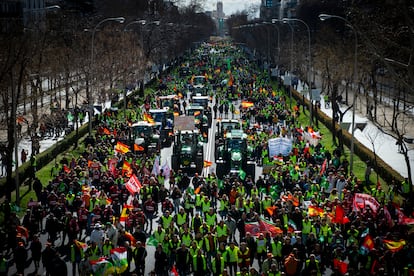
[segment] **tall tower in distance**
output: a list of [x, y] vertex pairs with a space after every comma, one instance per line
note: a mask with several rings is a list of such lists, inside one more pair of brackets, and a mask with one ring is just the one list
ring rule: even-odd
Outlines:
[[223, 2], [219, 1], [217, 3], [217, 18], [224, 18], [223, 6]]

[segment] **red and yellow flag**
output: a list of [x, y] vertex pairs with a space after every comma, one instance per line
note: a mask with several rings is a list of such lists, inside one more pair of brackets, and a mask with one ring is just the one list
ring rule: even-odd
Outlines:
[[390, 250], [392, 252], [397, 252], [401, 250], [402, 250], [406, 243], [406, 241], [402, 239], [398, 241], [387, 240], [383, 240], [384, 243], [388, 250]]
[[123, 143], [119, 141], [118, 141], [115, 147], [115, 149], [116, 151], [121, 153], [124, 154], [130, 151], [129, 146], [128, 146]]
[[134, 151], [144, 151], [144, 147], [140, 146], [141, 145], [134, 144]]
[[242, 101], [241, 104], [242, 108], [246, 108], [253, 107], [254, 105], [254, 103], [249, 101]]
[[144, 113], [143, 116], [143, 120], [148, 122], [149, 123], [153, 123], [155, 122], [152, 116], [150, 116], [152, 115], [148, 113]]
[[321, 218], [324, 214], [324, 210], [322, 208], [315, 206], [309, 206], [308, 209], [308, 215], [311, 217], [320, 216]]
[[213, 162], [205, 160], [204, 161], [204, 168], [206, 168], [212, 166]]
[[89, 246], [85, 243], [81, 242], [77, 240], [74, 241], [74, 242], [76, 246], [80, 249], [81, 249], [85, 252], [87, 251], [88, 247]]
[[132, 174], [132, 170], [131, 165], [129, 162], [125, 161], [123, 162], [122, 171], [122, 175], [127, 174], [125, 175], [130, 176]]

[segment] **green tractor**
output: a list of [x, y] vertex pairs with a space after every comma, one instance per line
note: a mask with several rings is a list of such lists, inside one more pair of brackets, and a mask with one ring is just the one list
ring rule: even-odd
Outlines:
[[160, 152], [160, 136], [158, 130], [161, 124], [152, 124], [145, 121], [139, 121], [131, 125], [131, 135], [132, 133], [131, 141], [133, 144], [131, 148], [138, 153], [145, 153], [149, 155]]
[[256, 165], [252, 158], [253, 148], [248, 145], [247, 139], [247, 135], [240, 129], [234, 129], [225, 133], [223, 143], [218, 143], [216, 149], [215, 154], [216, 170], [216, 174], [219, 179], [223, 179], [224, 176], [229, 175], [239, 175], [241, 171], [245, 171], [246, 175], [251, 176], [253, 180], [255, 176], [255, 171]]
[[175, 137], [173, 149], [172, 161], [172, 169], [177, 172], [179, 170], [189, 173], [197, 173], [201, 174], [203, 168], [204, 162], [204, 150], [203, 143], [200, 137], [200, 134], [198, 130], [180, 130], [175, 133]]

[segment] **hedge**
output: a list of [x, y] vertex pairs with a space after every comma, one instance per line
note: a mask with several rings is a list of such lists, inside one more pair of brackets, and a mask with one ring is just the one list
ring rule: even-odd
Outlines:
[[[59, 141], [46, 150], [36, 155], [37, 161], [37, 167], [38, 169], [43, 167], [52, 161], [60, 154], [66, 151], [81, 137], [85, 136], [88, 132], [88, 124], [85, 124], [78, 129], [78, 137], [76, 134], [76, 130], [73, 131], [64, 138], [63, 140]], [[30, 164], [30, 160], [21, 165], [18, 170], [19, 178], [20, 183], [23, 183], [25, 180], [30, 178], [31, 171]], [[0, 179], [0, 196], [4, 196], [6, 191], [6, 178]], [[15, 188], [15, 172], [13, 172], [11, 182], [12, 192]]]
[[[391, 167], [383, 160], [377, 155], [376, 157], [377, 171], [378, 175], [388, 183], [391, 183], [392, 179], [399, 183], [405, 179], [398, 172]], [[364, 145], [359, 142], [358, 140], [354, 139], [354, 154], [358, 156], [361, 160], [370, 161], [373, 165], [375, 161], [374, 153], [368, 148]], [[332, 129], [332, 119], [324, 113], [318, 109], [316, 113], [318, 120], [326, 126], [331, 132], [337, 133], [342, 129], [338, 123], [335, 124], [335, 129]], [[351, 144], [352, 136], [348, 131], [342, 131], [343, 139], [345, 145], [349, 148]], [[303, 102], [302, 94], [297, 91], [292, 89], [292, 96], [299, 102]], [[310, 102], [305, 96], [305, 105], [309, 106]]]

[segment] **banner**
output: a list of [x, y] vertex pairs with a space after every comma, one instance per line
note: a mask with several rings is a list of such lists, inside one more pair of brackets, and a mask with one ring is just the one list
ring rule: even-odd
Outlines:
[[279, 155], [288, 156], [290, 153], [292, 149], [292, 140], [287, 138], [274, 138], [268, 140], [268, 143], [269, 157], [272, 158]]
[[378, 202], [373, 196], [366, 194], [360, 193], [356, 193], [354, 197], [354, 206], [360, 209], [364, 209], [366, 205], [367, 206], [370, 207], [370, 208], [375, 215], [380, 207], [380, 205]]
[[135, 175], [132, 175], [129, 180], [126, 184], [125, 186], [128, 191], [133, 195], [136, 193], [139, 193], [142, 186], [140, 182]]
[[245, 223], [245, 230], [246, 232], [250, 232], [253, 236], [257, 236], [262, 233], [265, 234], [269, 232], [271, 235], [271, 237], [275, 237], [276, 235], [284, 233], [283, 232], [283, 230], [276, 226], [272, 223], [262, 218], [257, 222], [249, 223]]

